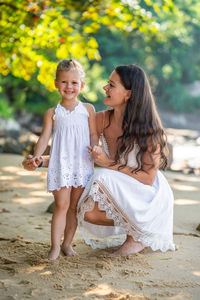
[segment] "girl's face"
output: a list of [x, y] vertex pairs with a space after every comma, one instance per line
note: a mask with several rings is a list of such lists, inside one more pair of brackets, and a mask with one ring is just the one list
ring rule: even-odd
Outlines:
[[122, 83], [121, 84], [120, 78], [116, 71], [114, 70], [111, 74], [107, 85], [103, 87], [106, 93], [106, 97], [103, 103], [109, 106], [114, 107], [122, 105], [126, 105], [127, 102], [131, 95], [131, 90], [126, 90]]
[[63, 100], [72, 102], [75, 101], [80, 92], [80, 91], [84, 86], [84, 82], [81, 81], [80, 75], [78, 71], [76, 70], [71, 70], [67, 71], [60, 71], [55, 81], [55, 86], [58, 90]]

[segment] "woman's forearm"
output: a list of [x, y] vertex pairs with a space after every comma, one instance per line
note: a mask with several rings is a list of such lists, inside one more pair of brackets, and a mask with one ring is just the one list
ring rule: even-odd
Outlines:
[[97, 165], [123, 173], [132, 177], [144, 184], [148, 185], [152, 185], [154, 181], [159, 167], [160, 155], [154, 154], [153, 160], [154, 164], [153, 168], [148, 167], [152, 165], [152, 160], [149, 153], [145, 153], [145, 157], [143, 170], [137, 171], [139, 172], [134, 172], [134, 168], [127, 166], [120, 168], [123, 165], [119, 163], [115, 164], [114, 165], [114, 161], [109, 157], [107, 155], [102, 149], [102, 148], [97, 146], [96, 148], [95, 146], [92, 152], [94, 160], [94, 161]]
[[121, 164], [117, 164], [113, 166], [107, 165], [106, 167], [109, 169], [115, 170], [130, 176], [134, 178], [144, 184], [148, 185], [152, 185], [155, 179], [158, 169], [156, 168], [149, 169], [148, 171], [143, 171], [141, 170], [135, 173], [131, 173], [131, 171], [134, 169], [128, 166], [123, 167], [125, 168], [119, 169], [119, 166], [121, 166]]

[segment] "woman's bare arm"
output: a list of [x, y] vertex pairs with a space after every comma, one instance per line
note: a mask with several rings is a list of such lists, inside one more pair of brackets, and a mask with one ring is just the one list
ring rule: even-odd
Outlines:
[[132, 167], [126, 166], [120, 170], [118, 169], [121, 164], [117, 164], [113, 166], [112, 167], [113, 160], [109, 158], [105, 152], [103, 150], [97, 153], [97, 155], [93, 154], [95, 163], [100, 166], [120, 172], [130, 176], [147, 185], [152, 185], [155, 179], [160, 163], [160, 148], [158, 145], [157, 149], [152, 156], [154, 162], [154, 166], [155, 167], [151, 168], [148, 166], [152, 164], [152, 162], [149, 151], [148, 153], [147, 151], [144, 156], [144, 170], [141, 170], [135, 173], [130, 173], [133, 169]]

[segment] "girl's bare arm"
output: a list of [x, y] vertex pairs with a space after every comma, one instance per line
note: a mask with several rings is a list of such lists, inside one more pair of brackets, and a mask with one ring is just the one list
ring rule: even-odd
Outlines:
[[45, 112], [43, 126], [41, 134], [39, 139], [37, 143], [34, 151], [34, 155], [35, 157], [39, 157], [43, 154], [46, 149], [52, 132], [53, 124], [53, 120], [54, 108], [50, 108]]
[[92, 149], [95, 145], [98, 145], [98, 141], [99, 139], [97, 134], [96, 121], [95, 114], [95, 110], [94, 106], [88, 103], [84, 103], [84, 104], [86, 107], [88, 111], [89, 115], [89, 120], [88, 118], [90, 133], [90, 141]]

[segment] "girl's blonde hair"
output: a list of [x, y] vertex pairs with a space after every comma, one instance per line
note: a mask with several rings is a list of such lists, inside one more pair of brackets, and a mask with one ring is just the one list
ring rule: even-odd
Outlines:
[[84, 80], [85, 76], [85, 72], [82, 65], [77, 61], [75, 59], [71, 59], [69, 60], [65, 59], [61, 61], [60, 61], [57, 67], [56, 72], [56, 78], [57, 80], [60, 71], [62, 71], [77, 70], [79, 72], [81, 80]]

